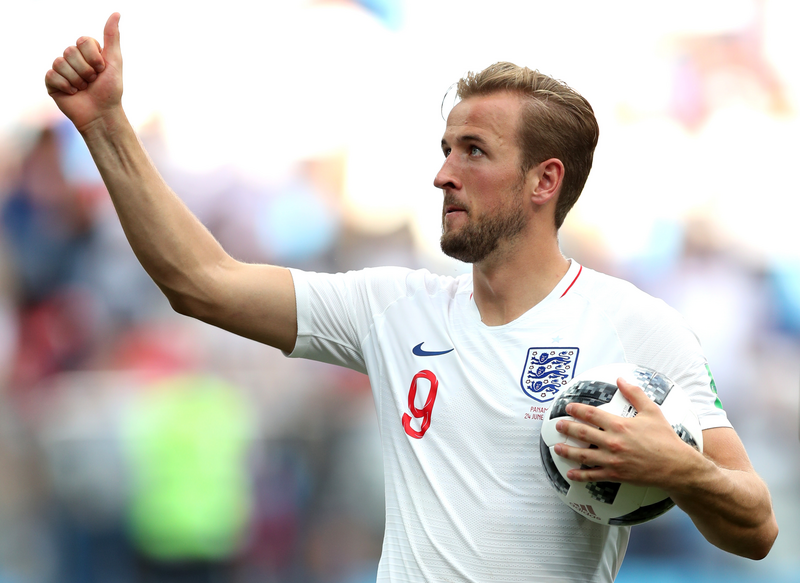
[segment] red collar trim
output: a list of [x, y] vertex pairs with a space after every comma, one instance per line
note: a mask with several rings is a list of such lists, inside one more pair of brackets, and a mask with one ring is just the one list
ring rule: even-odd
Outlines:
[[577, 274], [573, 280], [560, 297], [563, 298], [575, 283], [580, 275], [582, 271], [582, 265], [581, 265]]

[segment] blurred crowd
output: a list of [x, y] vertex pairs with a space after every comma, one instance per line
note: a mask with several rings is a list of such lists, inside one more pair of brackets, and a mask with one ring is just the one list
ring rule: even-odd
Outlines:
[[[368, 378], [347, 370], [287, 358], [277, 351], [175, 314], [131, 252], [107, 194], [78, 133], [66, 122], [21, 125], [0, 139], [0, 583], [274, 583], [358, 583], [374, 581], [383, 536], [383, 476], [380, 442]], [[596, 233], [569, 219], [560, 235], [563, 252], [584, 265], [626, 279], [681, 311], [697, 333], [708, 357], [723, 405], [744, 442], [755, 468], [770, 486], [781, 532], [770, 557], [759, 564], [727, 555], [704, 541], [685, 514], [675, 509], [652, 523], [635, 527], [619, 581], [714, 581], [795, 581], [800, 568], [800, 451], [798, 429], [800, 382], [800, 256], [797, 248], [757, 254], [707, 213], [656, 224], [653, 249], [621, 258]], [[139, 129], [142, 141], [165, 179], [228, 251], [237, 259], [331, 272], [388, 264], [436, 270], [444, 264], [420, 244], [416, 225], [366, 230], [363, 218], [353, 221], [345, 196], [348, 161], [344, 153], [305, 159], [268, 178], [255, 179], [229, 167], [192, 173], [172, 162], [158, 118]], [[752, 57], [753, 34], [690, 42], [680, 61], [680, 91], [674, 95], [670, 114], [692, 132], [703, 125], [721, 92], [714, 71], [743, 70], [776, 96], [767, 105], [778, 112], [789, 107], [776, 77]], [[374, 0], [363, 5], [393, 5]]]
[[[3, 283], [0, 319], [0, 582], [212, 581], [361, 581], [374, 576], [383, 530], [382, 463], [368, 379], [360, 374], [287, 358], [276, 351], [176, 315], [134, 257], [80, 137], [67, 123], [21, 131], [4, 159], [0, 213]], [[166, 178], [220, 241], [237, 257], [326, 271], [389, 259], [414, 264], [410, 235], [400, 232], [382, 238], [350, 231], [339, 221], [335, 191], [341, 163], [338, 159], [306, 161], [279, 184], [257, 187], [222, 171], [205, 177], [176, 172], [160, 156], [158, 127], [143, 130], [142, 137]]]
[[[357, 373], [284, 357], [279, 352], [174, 314], [130, 251], [107, 194], [76, 131], [67, 122], [20, 130], [5, 148], [0, 200], [2, 290], [0, 316], [0, 583], [178, 582], [183, 581], [357, 583], [374, 579], [383, 530], [383, 483], [379, 439], [367, 377]], [[727, 411], [780, 508], [781, 537], [771, 558], [776, 563], [796, 561], [797, 530], [786, 518], [799, 515], [797, 447], [788, 452], [781, 444], [796, 443], [800, 328], [796, 265], [770, 265], [739, 253], [708, 217], [695, 217], [678, 226], [679, 242], [672, 255], [656, 264], [622, 263], [567, 225], [561, 237], [564, 253], [589, 266], [626, 278], [682, 311], [700, 336]], [[340, 205], [344, 161], [336, 157], [301, 162], [278, 184], [254, 184], [226, 170], [198, 176], [171, 167], [156, 123], [142, 129], [142, 138], [165, 178], [229, 251], [239, 258], [330, 272], [386, 263], [428, 268], [407, 228], [381, 236], [350, 228]], [[754, 569], [706, 544], [679, 510], [634, 530], [628, 560], [632, 566], [674, 559], [712, 569]]]

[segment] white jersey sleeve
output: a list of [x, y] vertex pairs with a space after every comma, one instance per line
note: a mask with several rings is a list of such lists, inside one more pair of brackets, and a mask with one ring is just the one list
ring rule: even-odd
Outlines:
[[718, 397], [712, 375], [698, 338], [681, 315], [663, 301], [647, 295], [628, 282], [587, 270], [586, 276], [574, 292], [604, 312], [615, 331], [625, 355], [625, 362], [647, 366], [665, 374], [690, 396], [702, 428], [732, 427]]
[[[298, 332], [295, 347], [289, 356], [310, 359], [350, 368], [363, 373], [367, 372], [362, 345], [376, 317], [401, 298], [411, 297], [418, 292], [435, 293], [436, 288], [441, 286], [444, 279], [434, 276], [425, 270], [416, 271], [398, 267], [382, 267], [334, 274], [323, 274], [290, 269], [295, 286], [298, 320]], [[445, 277], [445, 284], [456, 281]]]

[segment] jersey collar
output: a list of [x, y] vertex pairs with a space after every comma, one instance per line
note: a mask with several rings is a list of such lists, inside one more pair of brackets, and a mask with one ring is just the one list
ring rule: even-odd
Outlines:
[[[524, 320], [532, 314], [537, 313], [556, 301], [569, 296], [570, 293], [574, 291], [574, 285], [579, 281], [583, 270], [583, 266], [573, 259], [569, 259], [570, 265], [567, 272], [548, 295], [541, 301], [517, 319], [502, 326], [488, 327], [486, 328], [503, 328], [507, 326], [512, 326], [519, 322]], [[471, 288], [469, 294], [468, 310], [471, 317], [484, 326], [486, 325], [481, 322], [480, 313], [474, 300], [473, 291]]]

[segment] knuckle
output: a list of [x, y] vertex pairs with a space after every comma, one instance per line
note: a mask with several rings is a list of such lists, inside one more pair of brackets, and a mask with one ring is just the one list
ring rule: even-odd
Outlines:
[[58, 56], [53, 62], [52, 68], [55, 69], [62, 67], [64, 65], [65, 61], [64, 57]]
[[68, 47], [64, 50], [63, 54], [65, 58], [69, 58], [75, 55], [77, 51], [77, 47], [73, 45]]
[[608, 424], [608, 429], [612, 432], [620, 433], [624, 431], [625, 427], [624, 419], [612, 419]]

